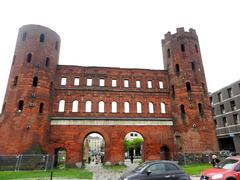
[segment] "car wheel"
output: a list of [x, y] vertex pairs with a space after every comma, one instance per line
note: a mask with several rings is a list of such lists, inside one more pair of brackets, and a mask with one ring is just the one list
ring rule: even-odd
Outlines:
[[237, 180], [235, 178], [231, 177], [229, 178], [225, 179], [227, 180]]

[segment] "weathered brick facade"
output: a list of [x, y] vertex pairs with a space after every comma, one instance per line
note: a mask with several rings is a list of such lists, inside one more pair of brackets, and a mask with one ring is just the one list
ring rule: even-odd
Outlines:
[[[167, 33], [162, 41], [163, 50], [164, 70], [130, 69], [103, 67], [89, 67], [58, 65], [58, 61], [60, 45], [60, 37], [54, 32], [46, 27], [35, 25], [27, 25], [20, 28], [2, 112], [0, 119], [0, 154], [16, 154], [36, 151], [36, 146], [41, 151], [53, 154], [60, 147], [67, 150], [67, 163], [72, 164], [82, 161], [82, 147], [85, 137], [92, 132], [100, 133], [105, 141], [105, 161], [115, 163], [124, 161], [124, 151], [123, 142], [126, 134], [133, 131], [141, 134], [144, 139], [144, 145], [143, 160], [161, 159], [160, 152], [167, 149], [173, 154], [177, 152], [188, 152], [195, 153], [217, 151], [216, 139], [206, 83], [197, 36], [193, 28], [186, 32], [180, 27], [175, 34]], [[116, 104], [117, 110], [112, 113], [112, 102]], [[77, 105], [77, 110], [72, 109], [74, 100]], [[87, 79], [91, 79], [92, 84], [87, 86]], [[60, 100], [65, 106], [59, 108]], [[86, 101], [88, 105], [91, 110], [86, 110]], [[61, 84], [61, 80], [66, 80], [66, 84]], [[74, 84], [74, 79], [80, 82]], [[101, 107], [103, 112], [98, 112]], [[135, 85], [138, 80], [138, 87]], [[100, 84], [100, 80], [105, 83]]]

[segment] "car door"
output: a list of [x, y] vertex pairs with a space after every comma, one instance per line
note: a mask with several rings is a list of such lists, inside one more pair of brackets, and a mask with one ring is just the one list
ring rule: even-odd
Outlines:
[[167, 173], [169, 177], [168, 180], [174, 180], [183, 179], [188, 180], [189, 178], [180, 168], [180, 167], [175, 164], [171, 163], [165, 163], [165, 167], [166, 173]]
[[157, 180], [161, 179], [162, 180], [166, 179], [169, 180], [170, 177], [166, 172], [164, 164], [159, 162], [149, 165], [142, 173], [140, 178], [139, 176], [139, 180]]
[[240, 180], [240, 162], [238, 162], [238, 163], [234, 170], [234, 175], [238, 178], [236, 179]]

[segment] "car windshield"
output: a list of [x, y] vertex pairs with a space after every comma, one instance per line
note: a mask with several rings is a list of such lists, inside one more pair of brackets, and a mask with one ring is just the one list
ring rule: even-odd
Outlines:
[[143, 163], [138, 166], [133, 170], [136, 172], [142, 171], [141, 170], [142, 168], [146, 166], [146, 165], [150, 163], [151, 162], [147, 162]]
[[233, 168], [234, 164], [238, 162], [238, 160], [230, 159], [226, 159], [217, 164], [216, 168], [226, 169], [229, 170]]

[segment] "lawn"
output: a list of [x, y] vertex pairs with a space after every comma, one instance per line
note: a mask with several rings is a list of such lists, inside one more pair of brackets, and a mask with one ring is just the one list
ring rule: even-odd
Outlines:
[[207, 169], [212, 167], [212, 165], [208, 164], [193, 164], [189, 165], [181, 166], [182, 169], [189, 175], [200, 175], [203, 170]]
[[[17, 172], [11, 171], [0, 171], [0, 179], [3, 180], [17, 179], [26, 178], [39, 178], [50, 177], [51, 173], [51, 171], [21, 171]], [[93, 174], [90, 172], [85, 170], [74, 168], [67, 168], [69, 169], [53, 170], [53, 177], [73, 178], [92, 179]]]
[[111, 171], [120, 172], [118, 171], [123, 171], [127, 170], [127, 166], [125, 165], [104, 165], [103, 168], [108, 170]]

